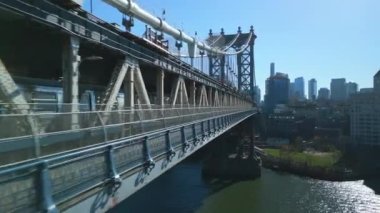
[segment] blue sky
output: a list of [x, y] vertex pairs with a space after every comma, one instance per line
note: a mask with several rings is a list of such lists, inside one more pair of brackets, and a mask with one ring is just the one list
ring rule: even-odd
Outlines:
[[[372, 87], [372, 78], [376, 71], [380, 69], [380, 0], [244, 0], [228, 1], [224, 0], [137, 0], [136, 2], [143, 8], [160, 17], [162, 9], [165, 8], [167, 22], [182, 29], [190, 35], [197, 31], [199, 37], [206, 38], [210, 28], [217, 32], [223, 27], [226, 33], [235, 33], [238, 25], [242, 27], [243, 31], [248, 31], [250, 24], [254, 26], [257, 37], [255, 48], [256, 77], [263, 94], [265, 89], [265, 80], [269, 74], [269, 62], [276, 62], [276, 71], [287, 73], [292, 81], [297, 77], [303, 76], [306, 81], [312, 78], [316, 78], [318, 82], [318, 87], [329, 87], [331, 78], [345, 77], [347, 81], [357, 82], [360, 88], [367, 87]], [[93, 0], [93, 11], [96, 16], [111, 22], [120, 22], [122, 15], [117, 11], [100, 0]], [[142, 23], [138, 23], [132, 31], [141, 36], [144, 27]], [[85, 8], [89, 10], [89, 0], [85, 0]]]

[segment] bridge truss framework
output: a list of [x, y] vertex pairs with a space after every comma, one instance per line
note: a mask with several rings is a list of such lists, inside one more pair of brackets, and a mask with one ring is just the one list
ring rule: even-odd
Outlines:
[[[124, 199], [204, 145], [255, 113], [251, 98], [200, 72], [169, 57], [165, 57], [138, 44], [131, 38], [122, 37], [118, 29], [110, 29], [101, 22], [83, 11], [69, 11], [56, 5], [50, 1], [0, 0], [0, 12], [37, 25], [62, 36], [62, 71], [63, 102], [62, 107], [66, 109], [58, 113], [31, 113], [33, 108], [19, 90], [6, 65], [0, 57], [0, 96], [6, 98], [6, 110], [12, 113], [0, 115], [0, 121], [6, 125], [16, 124], [11, 132], [0, 129], [1, 158], [9, 161], [0, 165], [0, 191], [4, 192], [0, 204], [0, 213], [24, 209], [35, 211], [55, 212], [59, 210], [77, 212], [79, 208], [104, 211]], [[94, 45], [120, 56], [109, 72], [111, 76], [93, 111], [82, 111], [80, 103], [80, 65], [84, 60], [80, 49]], [[148, 82], [144, 80], [143, 72], [144, 66], [155, 69], [148, 72], [156, 81], [153, 101], [147, 87]], [[124, 90], [124, 110], [114, 109], [117, 95]], [[169, 90], [164, 87], [168, 85], [166, 76], [171, 76], [172, 84]], [[245, 68], [242, 51], [242, 75]], [[98, 199], [105, 199], [106, 203], [100, 204]]]

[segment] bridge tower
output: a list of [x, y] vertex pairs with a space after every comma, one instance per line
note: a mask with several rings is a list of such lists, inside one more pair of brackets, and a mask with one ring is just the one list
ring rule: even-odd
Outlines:
[[[219, 80], [222, 82], [226, 81], [225, 80], [225, 55], [208, 54], [209, 62], [209, 76], [210, 76]], [[225, 44], [225, 37], [223, 27], [219, 36], [214, 36], [211, 29], [210, 28], [209, 37], [210, 44], [212, 44], [216, 46], [221, 46]]]
[[[254, 33], [254, 31], [252, 25], [250, 30], [252, 33], [253, 38], [251, 39], [249, 43], [242, 51], [242, 52], [237, 55], [238, 75], [238, 89], [239, 91], [243, 91], [249, 93], [253, 101], [255, 96], [254, 91], [254, 87], [256, 83], [255, 74], [254, 52], [254, 44], [256, 37]], [[237, 48], [242, 48], [241, 46]]]
[[217, 79], [226, 84], [228, 80], [228, 69], [226, 69], [226, 65], [227, 57], [233, 57], [236, 62], [237, 76], [237, 86], [238, 90], [247, 94], [254, 100], [255, 73], [254, 52], [254, 44], [257, 37], [254, 32], [253, 26], [250, 26], [250, 33], [242, 33], [240, 26], [236, 34], [232, 34], [226, 35], [222, 27], [221, 31], [219, 35], [214, 35], [210, 29], [209, 36], [207, 40], [210, 46], [216, 47], [226, 51], [233, 49], [238, 54], [232, 55], [221, 55], [209, 54], [209, 75]]

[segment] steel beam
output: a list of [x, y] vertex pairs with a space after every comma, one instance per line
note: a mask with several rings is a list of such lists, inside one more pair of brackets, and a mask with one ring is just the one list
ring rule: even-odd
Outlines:
[[171, 97], [171, 103], [172, 107], [175, 107], [177, 103], [179, 104], [181, 108], [182, 108], [184, 104], [188, 106], [186, 107], [189, 107], [189, 100], [185, 82], [182, 76], [179, 76], [176, 80], [172, 86]]
[[191, 81], [190, 88], [190, 103], [194, 108], [197, 104], [196, 103], [196, 93], [197, 87], [196, 89], [195, 81]]
[[[14, 113], [27, 115], [30, 114], [30, 107], [27, 101], [24, 96], [21, 92], [11, 76], [2, 60], [0, 58], [0, 100], [8, 104], [8, 106]], [[25, 116], [25, 120], [20, 118], [16, 124], [16, 129], [20, 129], [24, 132], [28, 132], [34, 136], [34, 153], [35, 157], [40, 156], [40, 148], [39, 137], [37, 136], [39, 132], [38, 127], [39, 126], [37, 120], [33, 119], [33, 116]], [[0, 131], [13, 131], [13, 129], [2, 128]], [[13, 125], [11, 122], [6, 125]]]
[[126, 75], [126, 77], [124, 80], [124, 97], [125, 107], [130, 109], [133, 110], [135, 102], [134, 104], [135, 97], [134, 99], [135, 92], [134, 89], [134, 76], [133, 69], [129, 69], [129, 70]]
[[112, 108], [116, 100], [117, 96], [120, 91], [120, 89], [125, 78], [126, 72], [127, 74], [128, 69], [131, 69], [131, 64], [126, 60], [122, 60], [118, 62], [111, 76], [111, 78], [103, 95], [100, 108], [103, 111], [108, 111], [112, 110]]
[[213, 88], [211, 87], [209, 87], [207, 93], [208, 91], [208, 100], [209, 106], [213, 106], [213, 94], [212, 96], [213, 92]]
[[140, 69], [137, 63], [135, 67], [134, 66], [134, 71], [135, 87], [140, 103], [142, 104], [144, 108], [151, 108], [151, 106], [149, 98], [145, 85]]
[[162, 108], [164, 107], [164, 86], [165, 74], [163, 70], [161, 69], [160, 69], [157, 74], [156, 81], [156, 90], [157, 102], [156, 104]]
[[79, 66], [81, 59], [79, 55], [80, 42], [79, 38], [73, 36], [69, 36], [64, 39], [63, 44], [62, 58], [63, 62], [62, 64], [63, 80], [63, 102], [69, 104], [67, 109], [64, 110], [73, 113], [68, 122], [73, 130], [79, 128], [79, 120], [77, 112], [79, 112]]

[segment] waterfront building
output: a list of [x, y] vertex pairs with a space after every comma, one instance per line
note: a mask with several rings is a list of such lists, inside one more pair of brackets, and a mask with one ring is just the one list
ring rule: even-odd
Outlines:
[[331, 100], [334, 101], [345, 101], [347, 97], [346, 86], [346, 82], [345, 78], [340, 78], [336, 79], [332, 79], [331, 82], [330, 86], [331, 96]]
[[374, 87], [375, 89], [371, 92], [366, 92], [362, 93], [354, 94], [351, 99], [351, 126], [350, 124], [351, 131], [351, 135], [354, 142], [362, 144], [380, 145], [380, 88], [379, 90], [380, 82], [379, 80], [380, 76], [380, 71], [378, 71], [374, 77]]
[[314, 79], [310, 79], [308, 83], [308, 99], [312, 101], [315, 101], [317, 97], [317, 83], [316, 79], [312, 78]]

